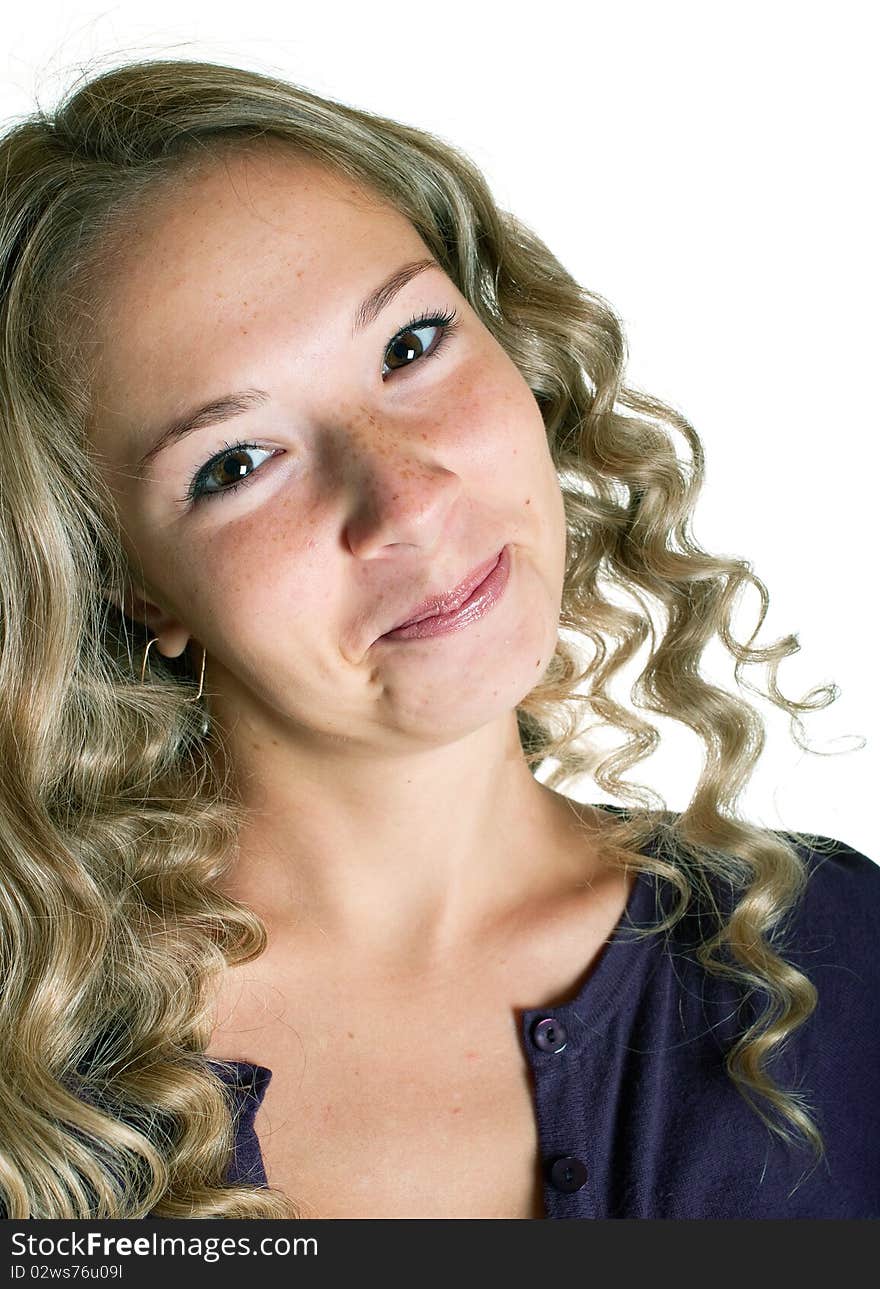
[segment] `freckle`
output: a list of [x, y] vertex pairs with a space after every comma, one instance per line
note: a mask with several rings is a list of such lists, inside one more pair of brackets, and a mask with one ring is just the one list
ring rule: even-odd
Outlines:
[[530, 504], [530, 499], [526, 499], [526, 500], [525, 504], [528, 505]]
[[476, 1059], [477, 1055], [477, 1050], [469, 1050], [464, 1053], [466, 1059]]
[[354, 1036], [353, 1032], [349, 1031], [347, 1033], [349, 1038], [353, 1038]]
[[457, 1114], [461, 1112], [461, 1106], [457, 1106], [452, 1108], [452, 1112], [453, 1114]]

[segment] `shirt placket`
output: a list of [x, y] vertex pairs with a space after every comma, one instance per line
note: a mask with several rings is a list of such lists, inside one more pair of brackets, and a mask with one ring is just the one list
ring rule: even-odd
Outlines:
[[597, 1211], [592, 1175], [583, 1088], [579, 1072], [579, 1051], [571, 1040], [564, 1006], [551, 1012], [537, 1009], [527, 1010], [522, 1013], [522, 1033], [526, 1055], [532, 1072], [545, 1210], [547, 1218], [595, 1219]]

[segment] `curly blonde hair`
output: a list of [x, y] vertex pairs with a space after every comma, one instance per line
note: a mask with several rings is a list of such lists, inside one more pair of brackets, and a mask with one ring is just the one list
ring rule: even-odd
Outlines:
[[[789, 714], [794, 738], [804, 748], [800, 715], [835, 701], [836, 685], [813, 689], [800, 703], [783, 697], [776, 682], [779, 662], [800, 647], [794, 634], [763, 648], [751, 647], [767, 612], [768, 592], [746, 561], [707, 554], [688, 529], [704, 473], [700, 440], [681, 412], [624, 384], [625, 344], [621, 321], [606, 300], [579, 285], [535, 234], [497, 204], [471, 159], [429, 133], [326, 98], [262, 73], [197, 61], [146, 60], [111, 69], [71, 89], [57, 108], [16, 121], [0, 140], [1, 426], [5, 463], [0, 514], [0, 1061], [0, 1194], [9, 1218], [283, 1218], [301, 1212], [279, 1189], [224, 1184], [235, 1133], [229, 1091], [203, 1055], [212, 1035], [211, 988], [228, 965], [251, 961], [267, 946], [266, 926], [253, 911], [219, 893], [215, 884], [231, 869], [244, 810], [194, 697], [192, 660], [153, 658], [146, 681], [139, 679], [145, 629], [121, 611], [134, 574], [121, 542], [120, 516], [90, 454], [89, 323], [128, 213], [162, 185], [185, 185], [192, 168], [259, 141], [290, 147], [375, 190], [410, 220], [450, 278], [518, 367], [540, 406], [564, 498], [568, 533], [560, 637], [546, 673], [517, 709], [522, 750], [532, 771], [554, 758], [549, 787], [587, 775], [625, 806], [610, 813], [603, 839], [610, 862], [655, 875], [675, 889], [679, 903], [644, 936], [670, 930], [695, 898], [715, 911], [715, 933], [698, 948], [703, 967], [767, 995], [767, 1008], [725, 1056], [729, 1076], [770, 1130], [822, 1157], [824, 1145], [802, 1094], [777, 1088], [765, 1069], [769, 1055], [814, 1011], [814, 985], [781, 956], [780, 926], [809, 877], [799, 835], [762, 829], [737, 816], [736, 803], [764, 747], [764, 724], [752, 705], [701, 677], [699, 661], [716, 636], [734, 659], [737, 685], [744, 665], [765, 664], [770, 680], [758, 692]], [[658, 795], [623, 778], [659, 742], [658, 730], [634, 708], [687, 724], [705, 744], [705, 763], [686, 810], [675, 816]], [[761, 593], [761, 619], [747, 642], [736, 640], [730, 624], [739, 596], [749, 584]], [[608, 687], [647, 639], [651, 653], [632, 689], [632, 710], [612, 699]], [[582, 727], [585, 708], [624, 739], [612, 754], [600, 755]], [[726, 920], [715, 902], [719, 883], [736, 897]], [[676, 455], [675, 431], [687, 442], [689, 463]], [[659, 833], [651, 857], [641, 851]]]

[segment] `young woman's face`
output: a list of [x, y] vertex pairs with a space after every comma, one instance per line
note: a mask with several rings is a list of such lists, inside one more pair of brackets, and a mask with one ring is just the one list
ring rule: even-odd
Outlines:
[[[409, 220], [364, 190], [310, 161], [269, 149], [219, 161], [139, 210], [101, 300], [92, 445], [120, 504], [127, 545], [141, 571], [147, 603], [125, 606], [159, 635], [158, 649], [175, 656], [192, 637], [195, 668], [207, 648], [206, 688], [214, 715], [244, 721], [247, 732], [317, 743], [344, 738], [350, 752], [445, 742], [509, 713], [540, 679], [554, 652], [561, 601], [566, 540], [563, 502], [538, 405], [519, 371], [440, 267], [432, 262], [393, 293], [390, 287], [358, 327], [360, 303], [401, 269], [432, 259]], [[450, 590], [504, 550], [509, 569], [502, 596], [459, 630], [417, 639], [381, 639], [429, 597]], [[139, 466], [166, 426], [201, 406], [232, 395], [243, 411], [221, 423], [208, 413]], [[417, 319], [454, 316], [454, 329]]]

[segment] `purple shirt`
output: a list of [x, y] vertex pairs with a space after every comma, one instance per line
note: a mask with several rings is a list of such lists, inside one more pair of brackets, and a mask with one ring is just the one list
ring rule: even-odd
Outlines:
[[[802, 1092], [824, 1138], [827, 1159], [813, 1169], [813, 1155], [805, 1148], [790, 1153], [743, 1100], [723, 1068], [724, 1050], [762, 1010], [757, 1000], [742, 1004], [740, 987], [706, 974], [692, 952], [712, 926], [692, 907], [672, 931], [638, 942], [629, 939], [627, 925], [645, 926], [656, 921], [654, 876], [639, 873], [620, 922], [576, 996], [556, 1007], [519, 1011], [522, 1045], [530, 1067], [548, 1218], [701, 1219], [880, 1218], [880, 865], [837, 840], [830, 855], [801, 850], [811, 870], [806, 892], [788, 920], [782, 955], [806, 973], [819, 991], [816, 1010], [770, 1061], [769, 1072], [781, 1088]], [[227, 1180], [268, 1184], [253, 1121], [273, 1073], [264, 1066], [237, 1061], [215, 1071], [235, 1090], [238, 1134]], [[732, 899], [716, 886], [716, 895], [726, 917]], [[659, 883], [662, 909], [672, 909], [672, 894]], [[655, 837], [644, 849], [649, 855], [657, 844]]]

